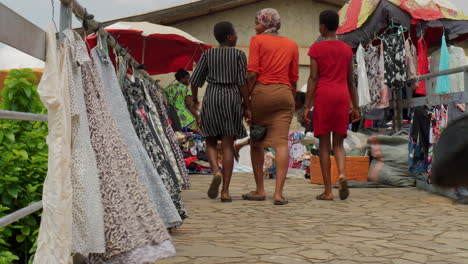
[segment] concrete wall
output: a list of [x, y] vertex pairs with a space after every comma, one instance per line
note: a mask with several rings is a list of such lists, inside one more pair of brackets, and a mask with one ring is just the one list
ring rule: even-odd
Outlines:
[[[309, 48], [319, 36], [318, 27], [318, 21], [320, 12], [331, 9], [338, 11], [339, 7], [312, 0], [268, 0], [228, 10], [211, 15], [197, 18], [178, 23], [170, 26], [178, 28], [192, 35], [202, 41], [215, 47], [219, 46], [213, 35], [213, 27], [218, 22], [225, 21], [229, 21], [233, 23], [236, 29], [238, 36], [238, 48], [244, 51], [248, 55], [248, 49], [251, 37], [255, 36], [255, 16], [258, 11], [264, 8], [270, 7], [278, 10], [281, 16], [282, 22], [282, 27], [280, 30], [280, 35], [285, 36], [295, 41], [298, 45], [300, 49], [300, 78], [298, 84], [298, 90], [306, 83], [309, 73], [309, 58], [307, 55]], [[169, 85], [174, 79], [174, 74], [158, 75], [157, 78], [161, 80], [162, 87]], [[294, 120], [292, 130], [300, 129]], [[199, 93], [200, 100], [204, 93], [204, 88]]]

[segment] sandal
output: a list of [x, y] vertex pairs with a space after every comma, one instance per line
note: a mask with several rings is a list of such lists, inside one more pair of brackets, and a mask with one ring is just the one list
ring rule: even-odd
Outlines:
[[274, 203], [272, 204], [277, 205], [287, 205], [289, 203], [288, 200], [285, 200], [284, 197], [282, 201], [274, 201]]
[[218, 197], [219, 193], [219, 188], [222, 181], [222, 176], [220, 172], [218, 172], [214, 174], [213, 179], [210, 186], [207, 194], [210, 199], [215, 199]]
[[221, 194], [221, 199], [220, 199], [222, 203], [231, 203], [232, 201], [232, 197], [228, 195], [226, 199], [225, 197], [223, 200], [223, 194]]
[[321, 194], [317, 196], [316, 197], [317, 200], [329, 201], [333, 201], [335, 199], [333, 198], [326, 198], [324, 197], [324, 193]]
[[255, 197], [254, 194], [255, 196], [255, 191], [251, 191], [251, 192], [242, 195], [243, 200], [254, 201], [265, 201], [266, 199], [266, 197]]
[[348, 198], [350, 194], [347, 180], [343, 178], [342, 177], [339, 181], [339, 196], [341, 200], [346, 200]]

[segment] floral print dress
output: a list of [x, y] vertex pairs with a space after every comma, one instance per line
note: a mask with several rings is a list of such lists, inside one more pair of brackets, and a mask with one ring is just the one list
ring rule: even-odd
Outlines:
[[175, 85], [171, 85], [166, 88], [165, 89], [166, 94], [169, 104], [175, 107], [181, 124], [183, 128], [186, 127], [192, 129], [198, 129], [196, 122], [196, 118], [192, 114], [187, 108], [185, 101], [187, 96], [192, 96], [192, 93], [188, 86], [184, 85], [184, 84], [180, 82]]

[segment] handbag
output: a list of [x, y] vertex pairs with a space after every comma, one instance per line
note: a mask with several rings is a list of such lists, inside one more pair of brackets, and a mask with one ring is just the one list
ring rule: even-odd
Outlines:
[[250, 128], [250, 139], [254, 142], [258, 142], [263, 140], [266, 136], [267, 132], [267, 128], [262, 126], [255, 125], [251, 125]]

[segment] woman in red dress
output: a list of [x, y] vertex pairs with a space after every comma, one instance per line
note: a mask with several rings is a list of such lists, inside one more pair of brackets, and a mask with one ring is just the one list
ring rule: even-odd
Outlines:
[[325, 192], [317, 196], [317, 200], [333, 200], [331, 181], [331, 166], [330, 162], [331, 146], [331, 136], [333, 136], [333, 148], [339, 172], [340, 199], [348, 199], [349, 192], [345, 175], [345, 162], [346, 154], [343, 145], [344, 139], [347, 135], [347, 130], [349, 123], [350, 101], [352, 105], [352, 116], [353, 122], [360, 119], [357, 98], [356, 85], [354, 77], [353, 54], [351, 47], [342, 41], [337, 40], [336, 31], [339, 24], [339, 17], [336, 11], [325, 11], [320, 14], [320, 34], [326, 39], [311, 46], [309, 53], [310, 59], [310, 73], [304, 115], [304, 120], [309, 123], [308, 112], [313, 101], [314, 108], [313, 117], [314, 136], [319, 138], [320, 144], [319, 148], [321, 168], [325, 187]]

